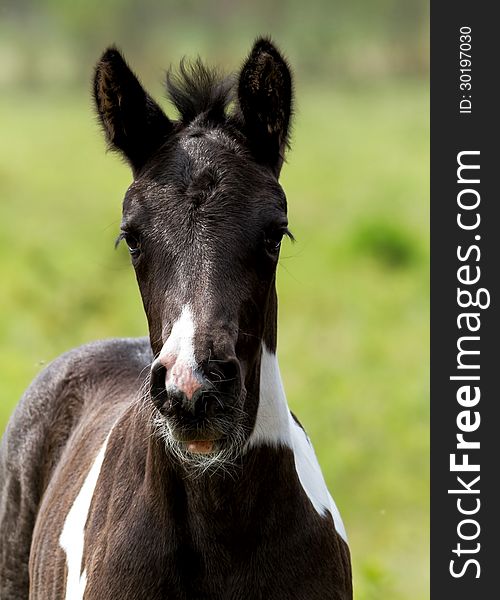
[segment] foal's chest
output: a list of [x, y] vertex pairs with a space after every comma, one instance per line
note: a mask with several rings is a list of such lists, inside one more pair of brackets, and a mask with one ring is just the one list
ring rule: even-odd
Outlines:
[[314, 512], [291, 521], [285, 509], [282, 522], [277, 521], [269, 528], [255, 521], [252, 527], [242, 527], [240, 522], [219, 527], [215, 519], [211, 526], [205, 519], [187, 519], [185, 514], [166, 514], [156, 506], [145, 503], [140, 495], [114, 507], [112, 513], [99, 509], [92, 511], [87, 520], [83, 553], [76, 584], [67, 585], [72, 566], [53, 535], [40, 537], [37, 570], [37, 593], [31, 596], [37, 600], [50, 598], [72, 600], [258, 600], [307, 600], [346, 599], [350, 597], [346, 585], [349, 562], [347, 547], [327, 520], [320, 522]]
[[246, 600], [324, 600], [328, 598], [348, 598], [341, 591], [337, 596], [332, 575], [325, 577], [324, 565], [320, 570], [312, 569], [307, 559], [302, 567], [296, 557], [275, 551], [257, 550], [245, 561], [231, 559], [222, 550], [218, 555], [204, 555], [190, 547], [178, 546], [160, 558], [158, 548], [137, 548], [135, 553], [118, 548], [114, 556], [104, 555], [90, 567], [85, 596], [86, 600], [118, 599], [123, 600]]
[[[84, 480], [76, 482], [73, 504], [63, 506], [64, 489], [56, 477], [39, 516], [39, 526], [35, 539], [33, 573], [36, 589], [32, 600], [60, 599], [71, 600], [310, 600], [349, 599], [349, 556], [346, 544], [336, 532], [330, 515], [320, 516], [308, 500], [296, 478], [282, 475], [291, 469], [283, 456], [267, 455], [266, 468], [257, 474], [252, 466], [247, 469], [249, 480], [223, 480], [216, 486], [213, 479], [186, 481], [161, 456], [160, 469], [154, 477], [147, 472], [148, 459], [140, 459], [117, 444], [127, 430], [118, 424], [108, 444], [103, 446]], [[75, 542], [61, 545], [61, 536], [75, 507], [86, 494], [87, 486], [91, 497], [68, 532], [68, 539]], [[96, 466], [106, 450], [100, 470]]]
[[[347, 547], [333, 529], [321, 530], [315, 517], [274, 523], [270, 531], [257, 523], [250, 529], [241, 529], [228, 523], [227, 529], [208, 526], [192, 529], [185, 519], [167, 520], [162, 527], [155, 526], [158, 517], [142, 507], [129, 523], [116, 523], [106, 531], [90, 533], [96, 544], [86, 547], [86, 560], [88, 577], [85, 600], [244, 600], [321, 600], [350, 598], [347, 577], [350, 568]], [[232, 531], [231, 537], [226, 536], [228, 530]]]

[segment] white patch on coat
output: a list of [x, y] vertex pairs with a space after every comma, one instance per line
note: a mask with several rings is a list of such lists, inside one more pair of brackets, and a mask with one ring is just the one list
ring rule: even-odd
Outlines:
[[344, 525], [337, 507], [333, 499], [328, 490], [312, 445], [309, 438], [303, 429], [297, 423], [290, 414], [292, 430], [293, 448], [296, 468], [299, 479], [304, 490], [308, 496], [315, 509], [319, 514], [324, 515], [327, 509], [330, 513], [334, 521], [336, 530], [347, 544], [347, 536]]
[[81, 573], [84, 545], [85, 527], [91, 503], [104, 458], [109, 434], [95, 459], [87, 476], [66, 517], [59, 542], [66, 555], [67, 572], [65, 600], [82, 600], [84, 595], [87, 580], [85, 568]]
[[328, 490], [312, 445], [305, 431], [297, 424], [290, 411], [287, 403], [277, 358], [275, 354], [268, 351], [264, 343], [262, 349], [260, 381], [260, 393], [259, 404], [254, 429], [247, 443], [248, 448], [265, 445], [276, 447], [284, 446], [293, 450], [297, 475], [304, 490], [318, 514], [324, 516], [327, 510], [331, 513], [337, 532], [347, 543], [347, 535], [339, 512]]
[[283, 385], [276, 355], [269, 352], [264, 344], [262, 344], [261, 368], [260, 373], [260, 391], [259, 404], [254, 428], [247, 443], [248, 447], [265, 445], [269, 445], [274, 447], [285, 446], [292, 448], [292, 441], [290, 423], [290, 414]]

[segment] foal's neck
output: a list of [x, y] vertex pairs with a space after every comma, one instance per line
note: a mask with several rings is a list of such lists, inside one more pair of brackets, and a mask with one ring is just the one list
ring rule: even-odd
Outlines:
[[186, 469], [167, 454], [161, 439], [152, 439], [149, 447], [146, 478], [147, 487], [151, 487], [152, 497], [165, 503], [165, 512], [170, 514], [177, 520], [181, 519], [196, 527], [203, 525], [207, 532], [215, 528], [232, 536], [235, 529], [241, 530], [256, 527], [255, 523], [262, 521], [264, 525], [269, 520], [277, 519], [276, 510], [282, 511], [285, 503], [291, 511], [294, 498], [298, 497], [296, 480], [292, 475], [294, 471], [294, 460], [293, 451], [287, 447], [262, 446], [251, 448], [242, 454], [240, 463], [225, 470], [221, 469], [212, 473], [197, 473]]

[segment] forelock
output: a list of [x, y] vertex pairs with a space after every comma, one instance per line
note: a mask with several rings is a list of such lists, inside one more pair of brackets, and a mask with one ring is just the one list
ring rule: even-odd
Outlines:
[[225, 76], [217, 69], [207, 67], [199, 57], [193, 61], [181, 60], [177, 73], [169, 69], [166, 78], [166, 87], [168, 97], [180, 114], [182, 123], [186, 125], [197, 119], [217, 124], [226, 121], [226, 111], [233, 97], [234, 78], [230, 76]]

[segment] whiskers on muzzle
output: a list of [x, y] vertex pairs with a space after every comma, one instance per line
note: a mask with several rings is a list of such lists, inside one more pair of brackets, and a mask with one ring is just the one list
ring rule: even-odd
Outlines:
[[[244, 447], [250, 433], [245, 424], [246, 413], [242, 409], [233, 406], [230, 410], [213, 418], [206, 418], [200, 425], [190, 426], [188, 430], [175, 416], [166, 417], [156, 408], [152, 419], [155, 435], [161, 439], [165, 445], [166, 452], [184, 468], [189, 476], [196, 477], [206, 474], [224, 473], [231, 476], [234, 469], [240, 467]], [[188, 449], [190, 444], [189, 440], [201, 440], [206, 439], [212, 437], [212, 448], [210, 452], [204, 453], [193, 452]]]

